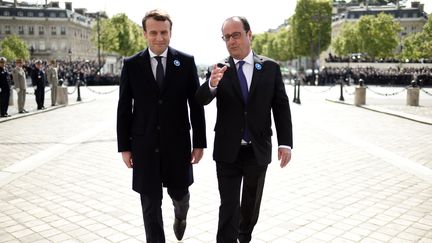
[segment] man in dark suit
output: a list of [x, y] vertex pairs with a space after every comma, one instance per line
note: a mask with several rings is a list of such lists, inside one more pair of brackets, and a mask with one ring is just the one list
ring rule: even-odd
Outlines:
[[43, 65], [41, 60], [36, 60], [34, 69], [31, 75], [32, 83], [33, 86], [35, 90], [35, 97], [37, 105], [37, 110], [43, 110], [45, 109], [44, 105], [45, 97], [45, 87], [46, 79], [45, 72], [42, 67]]
[[10, 94], [10, 75], [9, 71], [5, 67], [7, 59], [3, 57], [0, 57], [0, 117], [9, 117], [11, 116], [7, 113], [9, 104]]
[[[215, 134], [213, 158], [216, 162], [218, 184], [221, 201], [217, 237], [217, 243], [224, 243], [245, 242], [250, 242], [253, 229], [258, 219], [267, 165], [271, 162], [271, 112], [273, 112], [279, 146], [278, 155], [281, 167], [285, 167], [291, 159], [292, 137], [292, 126], [289, 102], [282, 79], [280, 68], [276, 62], [268, 58], [254, 54], [251, 49], [252, 34], [248, 21], [243, 17], [236, 16], [226, 19], [222, 27], [223, 39], [230, 54], [228, 58], [213, 67], [207, 81], [197, 90], [196, 97], [198, 102], [205, 105], [210, 103], [216, 96], [217, 100], [217, 116], [215, 128]], [[242, 180], [243, 184], [241, 203], [240, 202], [240, 191]]]
[[[147, 13], [142, 22], [145, 37], [148, 44], [148, 48], [124, 60], [120, 84], [120, 94], [118, 103], [117, 124], [118, 151], [122, 153], [123, 160], [128, 167], [133, 169], [133, 189], [140, 194], [147, 242], [156, 243], [165, 242], [161, 208], [163, 191], [161, 187], [166, 187], [174, 206], [175, 221], [173, 226], [175, 234], [178, 240], [182, 239], [186, 225], [186, 217], [189, 206], [189, 187], [193, 182], [192, 164], [198, 163], [203, 155], [203, 149], [206, 145], [204, 108], [197, 103], [194, 96], [199, 85], [197, 70], [193, 56], [181, 52], [169, 47], [171, 35], [172, 22], [168, 14], [160, 10], [154, 10]], [[192, 146], [190, 135], [192, 125]]]

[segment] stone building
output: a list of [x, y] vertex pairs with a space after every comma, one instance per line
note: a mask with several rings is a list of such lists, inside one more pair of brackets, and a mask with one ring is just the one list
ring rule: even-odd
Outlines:
[[32, 59], [39, 58], [46, 60], [55, 59], [60, 59], [73, 61], [80, 60], [97, 60], [98, 56], [97, 47], [92, 41], [93, 26], [97, 21], [98, 14], [92, 13], [87, 13], [85, 8], [72, 8], [72, 2], [66, 2], [64, 8], [61, 8], [59, 2], [52, 2], [41, 5], [33, 4], [29, 4], [25, 2], [19, 2], [15, 0], [11, 2], [0, 0], [0, 40], [9, 35], [15, 34], [26, 42], [29, 48], [30, 54]]

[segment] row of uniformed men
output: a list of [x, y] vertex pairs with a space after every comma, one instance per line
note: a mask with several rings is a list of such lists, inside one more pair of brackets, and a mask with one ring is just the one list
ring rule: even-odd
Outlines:
[[[28, 113], [28, 111], [24, 109], [26, 96], [26, 90], [27, 86], [26, 81], [26, 73], [23, 68], [23, 59], [16, 59], [15, 63], [16, 65], [11, 74], [5, 66], [7, 61], [5, 57], [0, 57], [0, 117], [11, 117], [8, 113], [8, 109], [11, 90], [11, 75], [17, 95], [18, 113]], [[40, 60], [36, 60], [30, 75], [37, 105], [37, 109], [41, 110], [45, 109], [44, 105], [45, 95], [45, 84], [47, 80], [51, 86], [51, 101], [52, 107], [56, 105], [57, 90], [58, 82], [58, 69], [55, 60], [51, 61], [49, 66], [45, 71], [43, 67], [43, 62]]]

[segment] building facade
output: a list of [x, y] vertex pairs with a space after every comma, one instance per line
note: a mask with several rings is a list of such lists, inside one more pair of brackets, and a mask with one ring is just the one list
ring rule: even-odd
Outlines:
[[23, 2], [18, 4], [17, 0], [13, 2], [8, 2], [0, 0], [0, 39], [15, 34], [26, 42], [30, 51], [31, 59], [39, 58], [44, 60], [59, 59], [72, 61], [81, 60], [97, 60], [97, 47], [92, 41], [92, 28], [96, 21], [95, 14], [86, 13], [86, 9], [82, 8], [72, 10], [72, 2], [65, 2], [65, 8], [60, 8], [59, 2], [52, 2], [41, 5], [30, 4]]

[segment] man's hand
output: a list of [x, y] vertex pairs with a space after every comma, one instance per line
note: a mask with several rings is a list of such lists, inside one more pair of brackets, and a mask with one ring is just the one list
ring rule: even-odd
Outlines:
[[226, 67], [225, 65], [221, 68], [216, 65], [214, 65], [212, 71], [211, 70], [211, 75], [209, 80], [210, 82], [210, 86], [215, 88], [216, 87], [217, 87], [219, 82], [222, 78], [224, 74], [224, 73], [227, 69], [227, 65]]
[[122, 154], [122, 158], [124, 162], [128, 168], [133, 168], [133, 166], [132, 153], [129, 151], [124, 151], [126, 152], [121, 152]]
[[205, 149], [201, 148], [195, 148], [192, 150], [191, 157], [191, 162], [192, 164], [196, 164], [200, 161], [203, 156], [203, 150]]
[[280, 167], [283, 168], [286, 166], [291, 159], [291, 149], [287, 148], [279, 148], [278, 151], [278, 160], [280, 160]]

